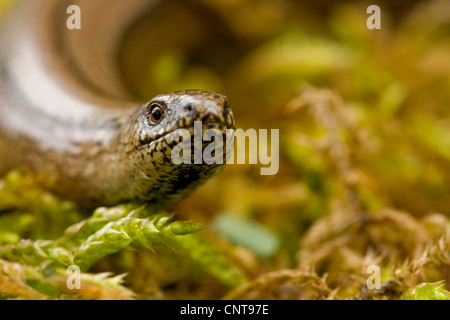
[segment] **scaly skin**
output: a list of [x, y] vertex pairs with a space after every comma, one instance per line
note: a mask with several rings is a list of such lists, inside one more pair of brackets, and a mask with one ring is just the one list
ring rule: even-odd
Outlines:
[[[192, 129], [194, 121], [202, 121], [204, 129], [214, 127], [222, 132], [234, 126], [233, 115], [224, 96], [210, 91], [198, 90], [181, 91], [160, 95], [143, 105], [132, 100], [120, 81], [114, 59], [120, 38], [132, 23], [155, 5], [155, 1], [143, 0], [81, 0], [77, 1], [55, 0], [23, 0], [6, 15], [0, 30], [0, 174], [15, 168], [27, 168], [48, 178], [47, 187], [64, 198], [74, 200], [86, 206], [112, 205], [128, 201], [150, 202], [159, 205], [176, 202], [190, 193], [220, 171], [222, 165], [188, 164], [175, 165], [171, 160], [171, 150], [177, 142], [172, 138], [176, 129]], [[67, 17], [66, 8], [72, 4], [80, 5], [82, 13], [82, 30], [67, 30], [65, 23]], [[154, 124], [151, 120], [151, 114], [156, 102], [163, 110], [162, 118]]]

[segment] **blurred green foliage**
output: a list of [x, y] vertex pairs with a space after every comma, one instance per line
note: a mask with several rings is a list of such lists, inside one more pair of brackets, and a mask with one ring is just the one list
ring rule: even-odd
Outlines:
[[[450, 58], [450, 0], [381, 2], [382, 30], [366, 29], [366, 2], [271, 0], [193, 0], [187, 2], [167, 1], [152, 18], [137, 25], [125, 42], [120, 59], [124, 78], [138, 98], [146, 99], [162, 92], [196, 88], [212, 89], [227, 94], [239, 128], [280, 129], [280, 171], [274, 176], [259, 176], [259, 165], [232, 165], [192, 196], [166, 210], [177, 213], [175, 222], [170, 214], [145, 209], [144, 216], [135, 217], [130, 205], [98, 210], [91, 216], [78, 210], [74, 204], [59, 200], [42, 190], [33, 178], [13, 172], [4, 179], [0, 189], [0, 262], [6, 270], [21, 270], [19, 275], [6, 271], [0, 274], [0, 287], [4, 298], [100, 297], [157, 299], [170, 298], [366, 299], [448, 299], [450, 255]], [[99, 290], [68, 293], [55, 275], [66, 273], [62, 268], [78, 256], [90, 273], [83, 273]], [[381, 267], [381, 289], [369, 290], [366, 285], [368, 265]], [[50, 278], [42, 276], [50, 262], [59, 264]], [[125, 278], [113, 278], [103, 273], [128, 274]], [[219, 212], [230, 212], [228, 218], [220, 223]], [[37, 282], [50, 289], [35, 291]], [[198, 223], [206, 227], [199, 233]], [[111, 278], [114, 285], [105, 285]]]
[[428, 283], [420, 284], [404, 293], [401, 298], [403, 300], [450, 300], [450, 293], [444, 289], [444, 283], [439, 282], [437, 283]]

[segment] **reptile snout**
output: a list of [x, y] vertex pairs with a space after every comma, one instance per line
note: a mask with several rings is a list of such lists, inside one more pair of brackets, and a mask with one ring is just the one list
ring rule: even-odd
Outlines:
[[195, 121], [201, 121], [204, 127], [219, 128], [223, 129], [234, 128], [234, 117], [225, 96], [207, 92], [201, 92], [198, 97], [198, 101], [189, 101], [183, 108], [184, 117], [188, 118]]

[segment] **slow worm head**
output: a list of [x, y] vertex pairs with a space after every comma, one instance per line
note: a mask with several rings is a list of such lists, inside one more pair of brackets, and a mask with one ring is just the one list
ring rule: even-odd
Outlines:
[[[158, 2], [149, 0], [21, 0], [4, 15], [0, 32], [0, 174], [15, 168], [25, 167], [49, 177], [49, 188], [63, 197], [88, 206], [111, 205], [127, 201], [136, 201], [163, 204], [180, 200], [221, 170], [221, 164], [173, 164], [170, 152], [177, 142], [174, 135], [179, 128], [191, 132], [195, 121], [202, 121], [203, 128], [215, 128], [223, 132], [234, 127], [233, 115], [224, 96], [210, 91], [200, 90], [188, 90], [159, 95], [147, 103], [136, 102], [123, 84], [117, 66], [117, 51], [121, 41], [132, 24], [154, 8]], [[81, 10], [82, 30], [69, 30], [66, 26], [67, 8], [75, 3]]]

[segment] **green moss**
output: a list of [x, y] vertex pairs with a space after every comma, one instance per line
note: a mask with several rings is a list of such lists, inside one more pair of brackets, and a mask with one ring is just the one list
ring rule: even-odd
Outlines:
[[450, 300], [450, 292], [445, 289], [445, 284], [444, 280], [439, 282], [431, 283], [423, 283], [418, 285], [402, 294], [400, 300]]

